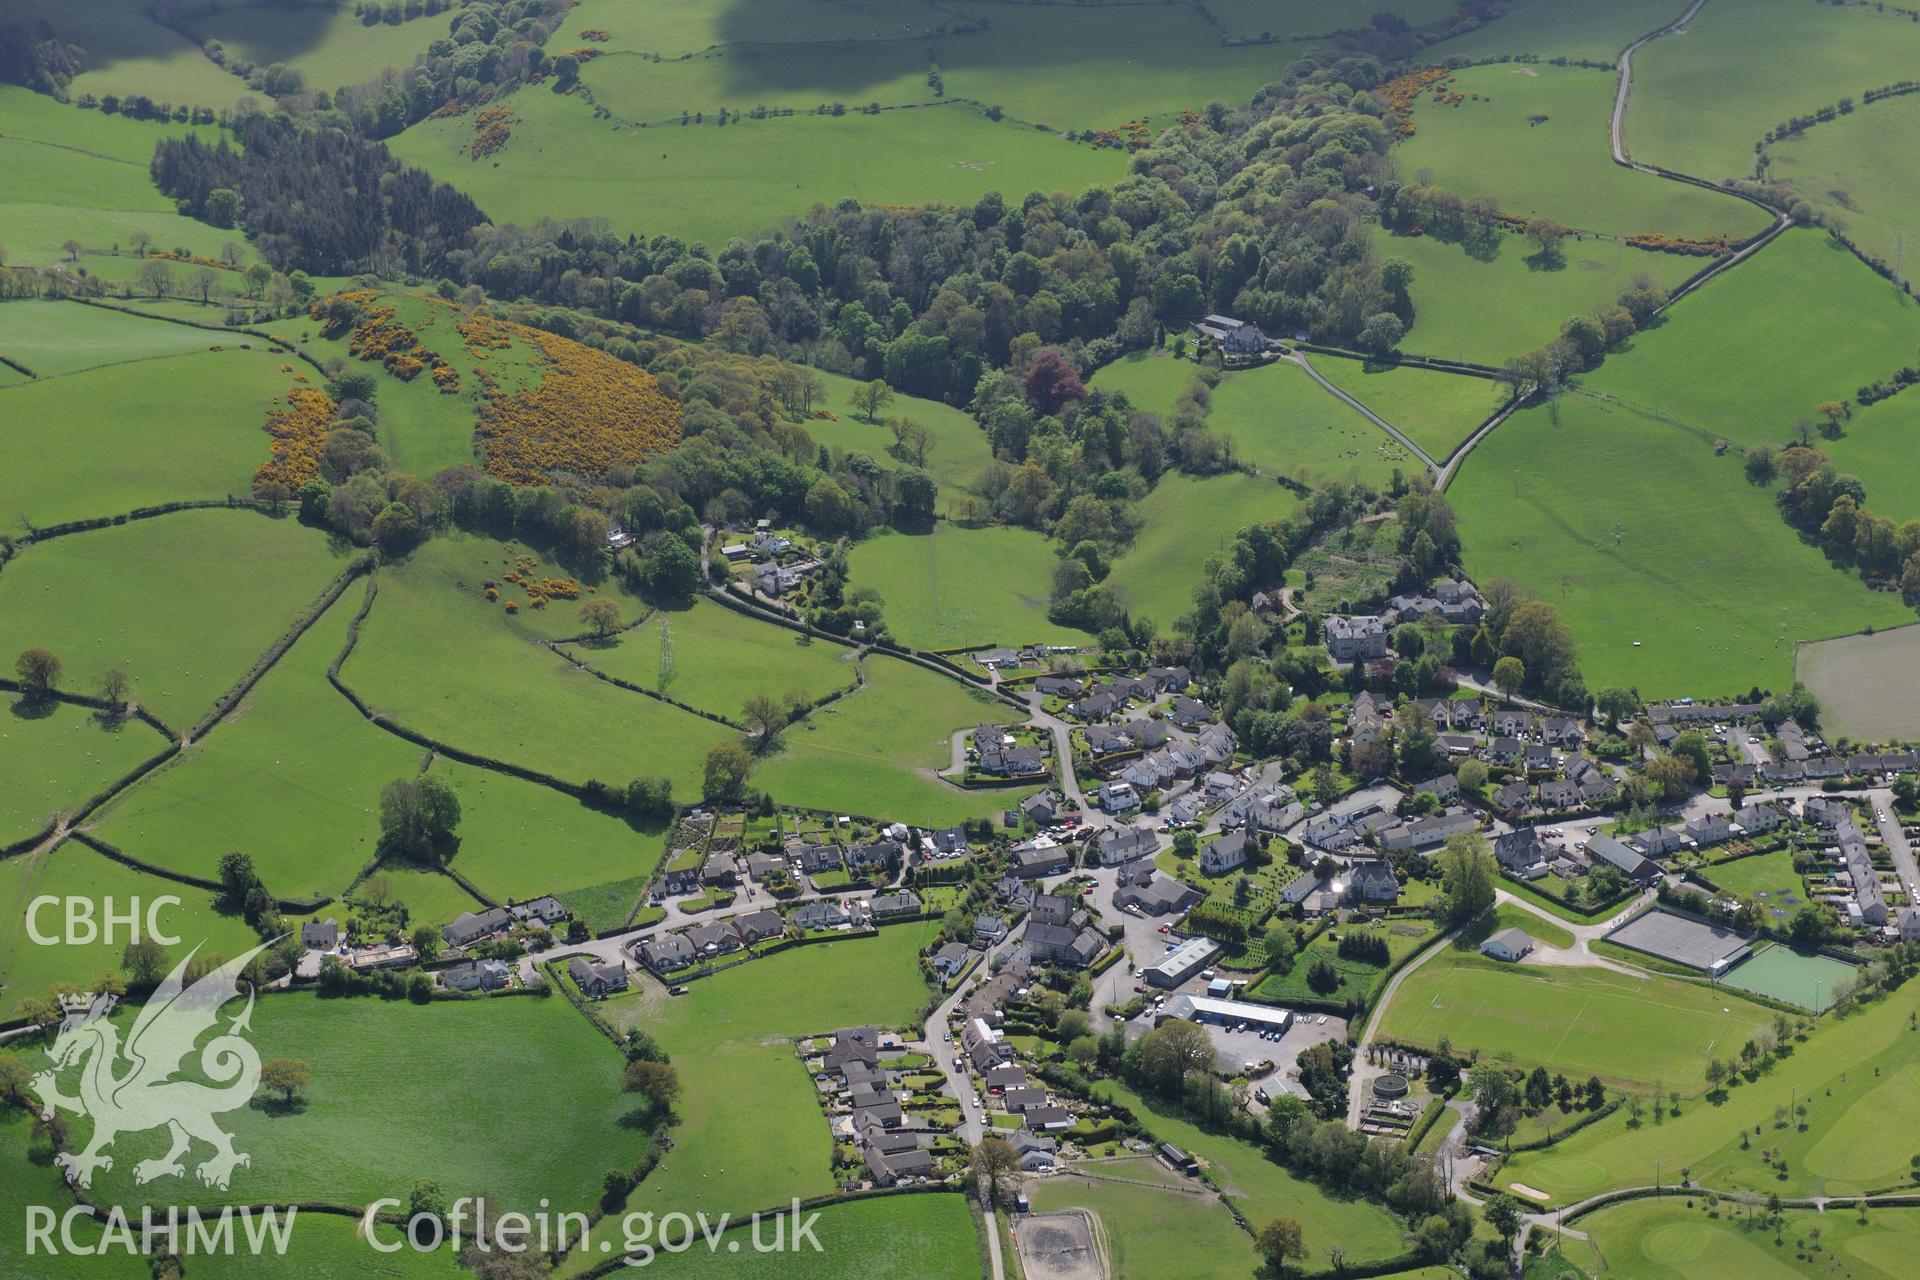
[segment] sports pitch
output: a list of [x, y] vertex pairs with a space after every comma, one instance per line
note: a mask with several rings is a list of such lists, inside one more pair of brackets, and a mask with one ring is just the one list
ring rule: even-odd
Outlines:
[[1733, 930], [1662, 911], [1651, 911], [1623, 925], [1608, 935], [1608, 941], [1703, 971], [1710, 971], [1715, 964], [1747, 947], [1747, 939]]
[[1833, 1004], [1836, 988], [1856, 976], [1854, 966], [1826, 956], [1799, 953], [1785, 946], [1777, 945], [1765, 949], [1737, 967], [1721, 979], [1724, 984], [1822, 1013]]

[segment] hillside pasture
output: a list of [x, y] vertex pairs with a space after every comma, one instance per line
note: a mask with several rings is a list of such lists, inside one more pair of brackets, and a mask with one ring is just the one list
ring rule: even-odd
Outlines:
[[532, 222], [542, 217], [605, 217], [618, 233], [667, 234], [719, 245], [731, 236], [765, 232], [819, 204], [850, 198], [873, 205], [968, 204], [987, 191], [1082, 190], [1123, 176], [1125, 153], [1088, 147], [1008, 121], [995, 122], [965, 104], [830, 116], [801, 115], [717, 125], [710, 114], [704, 124], [637, 129], [593, 118], [586, 102], [537, 86], [503, 100], [518, 119], [504, 148], [477, 162], [465, 153], [474, 129], [470, 117], [421, 122], [389, 142], [395, 154], [470, 194], [495, 219]]
[[1507, 401], [1507, 391], [1498, 383], [1489, 379], [1447, 373], [1411, 365], [1392, 365], [1315, 355], [1313, 365], [1325, 377], [1407, 435], [1437, 460], [1444, 460]]
[[9, 694], [0, 695], [0, 846], [38, 834], [59, 814], [70, 811], [166, 748], [165, 739], [139, 720], [106, 721], [87, 707], [61, 702], [22, 703]]
[[755, 4], [689, 5], [672, 0], [584, 0], [571, 9], [550, 43], [557, 48], [571, 48], [582, 42], [581, 31], [598, 30], [608, 35], [600, 47], [610, 51], [627, 50], [656, 53], [671, 59], [726, 44], [753, 43], [782, 44], [920, 38], [951, 20], [929, 0], [756, 0]]
[[26, 912], [36, 898], [88, 899], [100, 910], [109, 897], [123, 910], [131, 899], [150, 904], [167, 895], [179, 899], [178, 905], [162, 904], [157, 915], [168, 934], [182, 941], [167, 948], [176, 962], [194, 947], [231, 956], [250, 948], [258, 939], [241, 918], [215, 912], [210, 892], [143, 872], [107, 858], [72, 840], [47, 851], [21, 855], [0, 861], [0, 917], [7, 925], [0, 933], [0, 1013], [11, 1018], [21, 998], [45, 995], [53, 982], [92, 983], [101, 974], [119, 969], [127, 938], [86, 942], [66, 939], [61, 907], [43, 908], [36, 923], [43, 935], [61, 935], [60, 945], [40, 945], [28, 935]]
[[1414, 135], [1397, 144], [1393, 154], [1399, 172], [1410, 177], [1430, 173], [1431, 182], [1469, 199], [1486, 197], [1503, 213], [1522, 218], [1546, 217], [1573, 228], [1616, 236], [1657, 233], [1693, 240], [1722, 235], [1742, 239], [1765, 230], [1771, 220], [1764, 210], [1743, 200], [1614, 165], [1605, 132], [1616, 88], [1616, 76], [1606, 71], [1574, 66], [1495, 64], [1460, 69], [1445, 83], [1446, 101], [1423, 93], [1412, 115]]
[[268, 457], [267, 416], [290, 385], [279, 356], [230, 348], [221, 352], [193, 351], [8, 387], [0, 405], [9, 422], [0, 435], [0, 511], [11, 528], [23, 523], [38, 527], [117, 514], [170, 501], [219, 498], [249, 493], [253, 472]]
[[1920, 450], [1912, 446], [1920, 436], [1920, 397], [1906, 392], [1862, 408], [1855, 407], [1836, 439], [1816, 434], [1810, 443], [1829, 455], [1838, 471], [1860, 477], [1867, 488], [1869, 508], [1899, 523], [1920, 517]]
[[[756, 1252], [751, 1245], [751, 1226], [744, 1223], [734, 1228], [712, 1251], [702, 1243], [683, 1253], [660, 1253], [647, 1267], [648, 1273], [676, 1280], [706, 1280], [710, 1278], [776, 1277], [780, 1280], [973, 1280], [979, 1268], [977, 1230], [967, 1201], [958, 1193], [935, 1193], [833, 1204], [820, 1210], [813, 1231], [820, 1250], [809, 1247], [780, 1252]], [[774, 1227], [762, 1226], [763, 1238], [772, 1239]]]
[[[1729, 694], [1755, 683], [1780, 689], [1791, 681], [1797, 642], [1911, 620], [1895, 596], [1870, 591], [1850, 573], [1832, 567], [1784, 523], [1767, 492], [1746, 483], [1737, 455], [1716, 457], [1710, 440], [1591, 396], [1568, 396], [1555, 411], [1541, 406], [1517, 414], [1480, 444], [1459, 471], [1448, 495], [1459, 515], [1466, 568], [1477, 581], [1509, 577], [1556, 605], [1575, 633], [1583, 674], [1592, 687], [1637, 686], [1646, 697]], [[1772, 371], [1755, 366], [1738, 381], [1766, 381]]]
[[[314, 1201], [361, 1204], [386, 1195], [405, 1199], [421, 1169], [430, 1169], [449, 1199], [483, 1192], [496, 1204], [532, 1210], [543, 1197], [556, 1209], [587, 1209], [597, 1198], [605, 1169], [630, 1167], [648, 1142], [646, 1129], [620, 1123], [635, 1101], [620, 1091], [621, 1054], [562, 998], [510, 997], [415, 1005], [369, 998], [326, 999], [294, 993], [259, 1000], [254, 1007], [251, 1039], [263, 1059], [290, 1057], [312, 1065], [304, 1105], [290, 1112], [257, 1104], [223, 1116], [238, 1149], [254, 1156], [226, 1192], [202, 1187], [196, 1179], [162, 1179], [137, 1188], [132, 1175], [137, 1159], [165, 1151], [165, 1129], [117, 1137], [113, 1170], [96, 1174], [95, 1195], [124, 1203], [160, 1200], [204, 1204]], [[395, 1081], [430, 1080], [491, 1121], [485, 1125], [447, 1124], [446, 1112]], [[84, 1142], [84, 1120], [74, 1127]]]
[[1575, 237], [1565, 242], [1558, 262], [1544, 262], [1519, 235], [1500, 233], [1483, 249], [1473, 250], [1429, 236], [1396, 236], [1376, 227], [1375, 243], [1382, 258], [1403, 260], [1415, 269], [1410, 291], [1415, 310], [1414, 321], [1400, 347], [1408, 353], [1501, 366], [1511, 358], [1556, 339], [1565, 320], [1611, 305], [1641, 277], [1671, 290], [1699, 268], [1703, 260], [1635, 249], [1619, 241]]
[[1214, 390], [1207, 426], [1234, 441], [1236, 459], [1269, 474], [1355, 480], [1384, 487], [1396, 466], [1409, 475], [1421, 466], [1405, 449], [1349, 406], [1320, 387], [1302, 369], [1287, 360], [1230, 374]]
[[1708, 1056], [1731, 1056], [1743, 1041], [1764, 1029], [1773, 1017], [1767, 1009], [1725, 992], [1666, 978], [1645, 978], [1596, 968], [1504, 964], [1467, 952], [1448, 950], [1409, 975], [1387, 1010], [1381, 1034], [1398, 1043], [1431, 1047], [1446, 1037], [1460, 1050], [1506, 1051], [1523, 1067], [1538, 1065], [1576, 1079], [1594, 1075], [1618, 1087], [1666, 1086], [1690, 1094], [1702, 1087]]
[[0, 573], [0, 651], [15, 652], [37, 644], [62, 658], [68, 687], [91, 688], [105, 667], [119, 667], [132, 679], [132, 697], [183, 731], [233, 686], [346, 566], [347, 552], [289, 518], [269, 518], [250, 509], [212, 509], [180, 512], [30, 545]]
[[849, 555], [849, 587], [871, 587], [879, 592], [889, 631], [900, 643], [914, 648], [935, 649], [1035, 643], [1068, 644], [1084, 642], [1084, 633], [1048, 621], [1051, 579], [1058, 558], [1043, 534], [1011, 526], [969, 527], [942, 521], [928, 534], [881, 531], [854, 546]]
[[[625, 691], [574, 668], [542, 646], [503, 609], [507, 598], [486, 602], [480, 582], [501, 572], [477, 554], [489, 545], [481, 539], [436, 538], [380, 577], [380, 592], [342, 676], [368, 702], [410, 729], [471, 751], [580, 782], [595, 778], [622, 784], [641, 775], [669, 777], [678, 796], [699, 794], [702, 762], [710, 746], [739, 737], [725, 727], [643, 695]], [[549, 605], [547, 626], [577, 628], [570, 602]], [[458, 652], [462, 661], [448, 664], [446, 656]], [[604, 732], [616, 723], [621, 733]]]
[[244, 59], [263, 69], [279, 62], [302, 73], [308, 89], [330, 91], [344, 85], [357, 85], [375, 79], [384, 68], [407, 68], [434, 40], [446, 38], [457, 10], [417, 16], [396, 24], [383, 21], [368, 25], [347, 5], [318, 4], [294, 5], [257, 3], [218, 7], [193, 19], [193, 24], [221, 43], [230, 58]]
[[791, 1041], [798, 1037], [855, 1025], [900, 1026], [910, 1023], [928, 996], [915, 956], [938, 929], [934, 923], [889, 925], [876, 936], [812, 944], [771, 955], [690, 984], [686, 996], [670, 997], [650, 978], [595, 1008], [617, 1028], [641, 1027], [653, 1034], [683, 1068], [673, 1148], [629, 1199], [629, 1211], [746, 1212], [786, 1205], [791, 1197], [823, 1194], [832, 1189], [831, 1134], [814, 1086]]
[[961, 789], [932, 776], [951, 765], [953, 731], [1021, 718], [1016, 710], [953, 679], [897, 659], [873, 655], [863, 661], [864, 687], [815, 710], [784, 733], [784, 750], [766, 759], [755, 772], [753, 785], [773, 795], [779, 802], [935, 826], [954, 825], [969, 817], [990, 817], [1015, 804], [1026, 793], [1018, 788]]
[[905, 417], [928, 428], [930, 443], [924, 466], [939, 487], [941, 513], [951, 516], [960, 510], [967, 497], [974, 494], [983, 473], [993, 458], [987, 434], [968, 413], [937, 401], [897, 393], [878, 422], [870, 423], [852, 406], [851, 393], [862, 384], [853, 379], [811, 369], [825, 393], [816, 410], [833, 416], [808, 418], [803, 425], [816, 442], [834, 449], [865, 453], [883, 467], [891, 469], [909, 464], [894, 455], [895, 441], [888, 421]]
[[247, 852], [270, 891], [285, 897], [338, 896], [377, 853], [379, 790], [394, 779], [414, 777], [425, 751], [371, 725], [326, 680], [326, 669], [346, 644], [349, 623], [363, 601], [362, 590], [352, 586], [294, 645], [223, 723], [114, 802], [97, 825], [98, 837], [153, 865], [207, 879], [217, 878], [219, 858], [231, 849]]
[[1269, 478], [1236, 473], [1202, 478], [1169, 472], [1161, 477], [1138, 508], [1142, 526], [1125, 553], [1113, 565], [1106, 583], [1124, 594], [1135, 626], [1143, 618], [1155, 622], [1162, 633], [1168, 632], [1174, 620], [1193, 608], [1193, 590], [1201, 583], [1203, 566], [1209, 554], [1228, 548], [1239, 531], [1254, 524], [1281, 520], [1298, 505], [1298, 496]]
[[676, 700], [737, 721], [748, 698], [761, 693], [781, 699], [792, 693], [805, 703], [856, 684], [858, 674], [851, 649], [738, 613], [704, 599], [687, 608], [658, 610], [643, 624], [623, 632], [609, 645], [581, 641], [569, 650], [593, 668], [648, 689], [659, 689], [663, 629], [671, 638], [675, 674], [663, 692]]
[[67, 91], [73, 98], [142, 95], [159, 102], [226, 108], [250, 93], [245, 81], [213, 64], [193, 41], [153, 19], [144, 0], [14, 0], [15, 14], [33, 23], [46, 21], [58, 37], [86, 48], [85, 68], [68, 83]]
[[875, 102], [884, 107], [940, 102], [927, 82], [929, 64], [924, 45], [906, 41], [813, 43], [802, 52], [781, 44], [745, 44], [709, 50], [688, 58], [659, 62], [647, 55], [613, 51], [582, 65], [580, 79], [594, 102], [624, 124], [679, 127], [684, 116], [765, 107], [775, 111], [809, 112], [822, 103], [840, 102], [863, 107]]
[[[39, 380], [124, 363], [238, 345], [219, 334], [187, 326], [161, 322], [109, 308], [75, 302], [20, 300], [0, 305], [0, 353], [31, 370]], [[256, 346], [264, 345], [253, 339], [242, 339]]]
[[[1920, 306], [1877, 277], [1842, 246], [1815, 230], [1787, 232], [1747, 261], [1674, 306], [1657, 328], [1634, 336], [1627, 351], [1610, 356], [1598, 370], [1582, 378], [1582, 386], [1703, 434], [1745, 444], [1761, 441], [1784, 444], [1797, 420], [1813, 418], [1820, 401], [1850, 399], [1858, 389], [1912, 363], [1915, 344], [1920, 338]], [[1807, 342], [1807, 335], [1845, 332], [1845, 342]]]
[[1089, 383], [1095, 390], [1125, 394], [1134, 409], [1166, 416], [1171, 414], [1179, 397], [1201, 371], [1200, 365], [1172, 356], [1163, 350], [1131, 353], [1099, 369]]
[[1858, 106], [1849, 114], [1769, 145], [1768, 177], [1786, 182], [1825, 215], [1844, 224], [1848, 236], [1867, 254], [1892, 266], [1898, 264], [1908, 282], [1914, 277], [1913, 267], [1905, 262], [1905, 233], [1920, 230], [1913, 211], [1920, 206], [1920, 178], [1904, 160], [1912, 138], [1920, 134], [1920, 98], [1909, 95]]
[[1670, 0], [1616, 0], [1600, 6], [1577, 0], [1509, 0], [1504, 15], [1478, 29], [1444, 42], [1436, 50], [1446, 56], [1470, 60], [1520, 54], [1611, 62], [1631, 41], [1672, 21], [1678, 15]]
[[1867, 635], [1844, 636], [1801, 646], [1796, 658], [1796, 677], [1805, 682], [1821, 701], [1823, 722], [1833, 731], [1865, 742], [1920, 737], [1920, 692], [1910, 677], [1920, 659], [1920, 627], [1902, 626]]
[[1920, 50], [1920, 26], [1893, 7], [1821, 5], [1789, 0], [1750, 0], [1737, 6], [1702, 8], [1683, 34], [1655, 40], [1635, 54], [1633, 92], [1623, 126], [1631, 156], [1714, 182], [1752, 176], [1756, 147], [1775, 126], [1863, 91], [1909, 77]]

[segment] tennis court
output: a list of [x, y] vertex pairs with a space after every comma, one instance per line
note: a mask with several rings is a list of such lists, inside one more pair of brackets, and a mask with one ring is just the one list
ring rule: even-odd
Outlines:
[[1749, 940], [1735, 930], [1655, 909], [1624, 924], [1607, 936], [1610, 942], [1710, 973], [1718, 963], [1746, 949]]
[[1785, 945], [1772, 945], [1728, 972], [1720, 981], [1728, 985], [1821, 1013], [1831, 1006], [1836, 985], [1853, 979], [1855, 972], [1854, 966], [1826, 956], [1797, 953]]

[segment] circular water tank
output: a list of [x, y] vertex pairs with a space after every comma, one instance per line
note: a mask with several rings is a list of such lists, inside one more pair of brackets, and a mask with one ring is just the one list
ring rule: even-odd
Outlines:
[[1398, 1099], [1406, 1096], [1410, 1088], [1408, 1079], [1403, 1075], [1396, 1073], [1388, 1073], [1376, 1079], [1373, 1083], [1373, 1090], [1376, 1096], [1383, 1099]]

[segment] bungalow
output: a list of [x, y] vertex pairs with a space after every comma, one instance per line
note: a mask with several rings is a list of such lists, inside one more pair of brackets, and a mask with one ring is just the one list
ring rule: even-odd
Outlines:
[[756, 851], [746, 855], [745, 864], [748, 876], [755, 881], [765, 881], [776, 872], [784, 874], [788, 871], [786, 859], [779, 855]]
[[1175, 696], [1168, 712], [1168, 719], [1175, 725], [1184, 728], [1211, 721], [1215, 715], [1205, 703], [1186, 696]]
[[1018, 654], [1010, 648], [1000, 647], [975, 654], [974, 659], [980, 666], [994, 670], [1018, 666]]
[[707, 858], [702, 867], [700, 879], [705, 886], [732, 887], [738, 884], [738, 866], [733, 856], [726, 853], [714, 853]]
[[1072, 1128], [1075, 1122], [1074, 1114], [1059, 1106], [1046, 1106], [1025, 1112], [1022, 1117], [1022, 1128], [1035, 1132], [1057, 1132]]
[[822, 875], [844, 870], [843, 854], [840, 845], [829, 843], [803, 845], [798, 854], [798, 867], [806, 875]]
[[1660, 876], [1660, 867], [1635, 850], [1611, 837], [1595, 836], [1590, 841], [1586, 850], [1590, 860], [1597, 864], [1611, 865], [1635, 882], [1648, 883]]
[[1068, 714], [1078, 719], [1089, 722], [1104, 721], [1122, 706], [1122, 701], [1112, 693], [1103, 691], [1089, 695], [1069, 704], [1066, 709]]
[[1368, 661], [1386, 656], [1388, 645], [1385, 625], [1380, 617], [1365, 615], [1348, 616], [1330, 615], [1323, 622], [1323, 634], [1328, 652], [1336, 662]]
[[809, 901], [798, 906], [789, 913], [788, 920], [793, 927], [804, 930], [820, 930], [840, 928], [853, 923], [852, 913], [844, 902], [831, 899]]
[[1034, 682], [1034, 690], [1044, 697], [1076, 697], [1084, 687], [1084, 683], [1081, 679], [1056, 676], [1040, 676]]
[[1152, 855], [1157, 849], [1157, 841], [1153, 832], [1147, 828], [1125, 827], [1111, 827], [1102, 831], [1096, 839], [1095, 846], [1101, 866], [1111, 866]]
[[745, 943], [751, 944], [778, 938], [785, 934], [786, 923], [777, 913], [770, 910], [761, 910], [736, 917], [733, 922], [734, 927]]
[[1243, 866], [1247, 860], [1247, 840], [1245, 831], [1241, 830], [1219, 836], [1206, 844], [1200, 852], [1199, 864], [1204, 874], [1218, 876]]
[[1026, 1087], [1030, 1083], [1028, 1074], [1022, 1067], [1015, 1065], [1008, 1065], [991, 1068], [983, 1074], [988, 1093], [998, 1095], [1009, 1089]]
[[627, 968], [619, 959], [603, 962], [585, 957], [576, 957], [569, 963], [568, 974], [583, 994], [592, 999], [599, 999], [628, 988]]
[[1057, 1163], [1058, 1144], [1055, 1139], [1022, 1129], [1014, 1132], [1009, 1140], [1019, 1159], [1021, 1169], [1025, 1172], [1041, 1172], [1049, 1170]]
[[847, 863], [850, 870], [895, 870], [899, 866], [904, 850], [898, 841], [889, 839], [850, 846], [847, 855]]
[[1435, 738], [1436, 744], [1450, 756], [1468, 755], [1479, 746], [1480, 740], [1477, 735], [1466, 733], [1438, 733]]
[[519, 920], [536, 922], [549, 927], [559, 924], [569, 918], [569, 910], [550, 894], [516, 905], [510, 904], [508, 910]]
[[463, 913], [452, 922], [442, 928], [442, 938], [449, 946], [462, 947], [481, 939], [506, 930], [513, 925], [513, 917], [505, 908], [493, 907], [479, 913]]
[[1172, 666], [1170, 667], [1149, 667], [1145, 673], [1145, 678], [1155, 684], [1163, 693], [1179, 693], [1191, 684], [1191, 672], [1186, 666]]
[[450, 989], [464, 991], [482, 990], [487, 991], [505, 988], [509, 985], [509, 970], [504, 962], [494, 959], [488, 959], [458, 964], [442, 972], [441, 977], [443, 984]]
[[341, 933], [339, 923], [331, 917], [324, 920], [305, 922], [301, 928], [301, 944], [309, 950], [330, 951], [338, 946]]
[[832, 1034], [832, 1044], [823, 1056], [823, 1068], [829, 1072], [838, 1072], [855, 1063], [871, 1067], [878, 1064], [878, 1033], [871, 1027], [844, 1028]]
[[648, 938], [638, 945], [637, 954], [642, 963], [656, 972], [666, 972], [686, 967], [694, 962], [695, 950], [688, 938], [678, 933], [661, 933]]
[[688, 941], [698, 956], [711, 956], [725, 954], [741, 949], [743, 943], [738, 933], [725, 921], [709, 921], [695, 925], [684, 931]]
[[1149, 719], [1134, 719], [1125, 722], [1119, 727], [1135, 748], [1143, 750], [1151, 750], [1163, 746], [1173, 738], [1173, 731], [1165, 722]]
[[887, 1154], [870, 1145], [866, 1150], [864, 1156], [874, 1187], [890, 1188], [909, 1178], [930, 1176], [933, 1171], [932, 1158], [927, 1151], [919, 1149]]
[[1018, 1114], [1048, 1106], [1050, 1101], [1046, 1088], [1029, 1086], [1004, 1089], [1002, 1096], [1003, 1108], [1010, 1114]]
[[876, 920], [918, 915], [922, 909], [921, 900], [910, 889], [895, 893], [876, 895], [869, 902], [869, 909]]
[[1481, 953], [1498, 960], [1508, 962], [1517, 962], [1533, 950], [1533, 940], [1520, 928], [1509, 928], [1493, 934], [1480, 947]]

